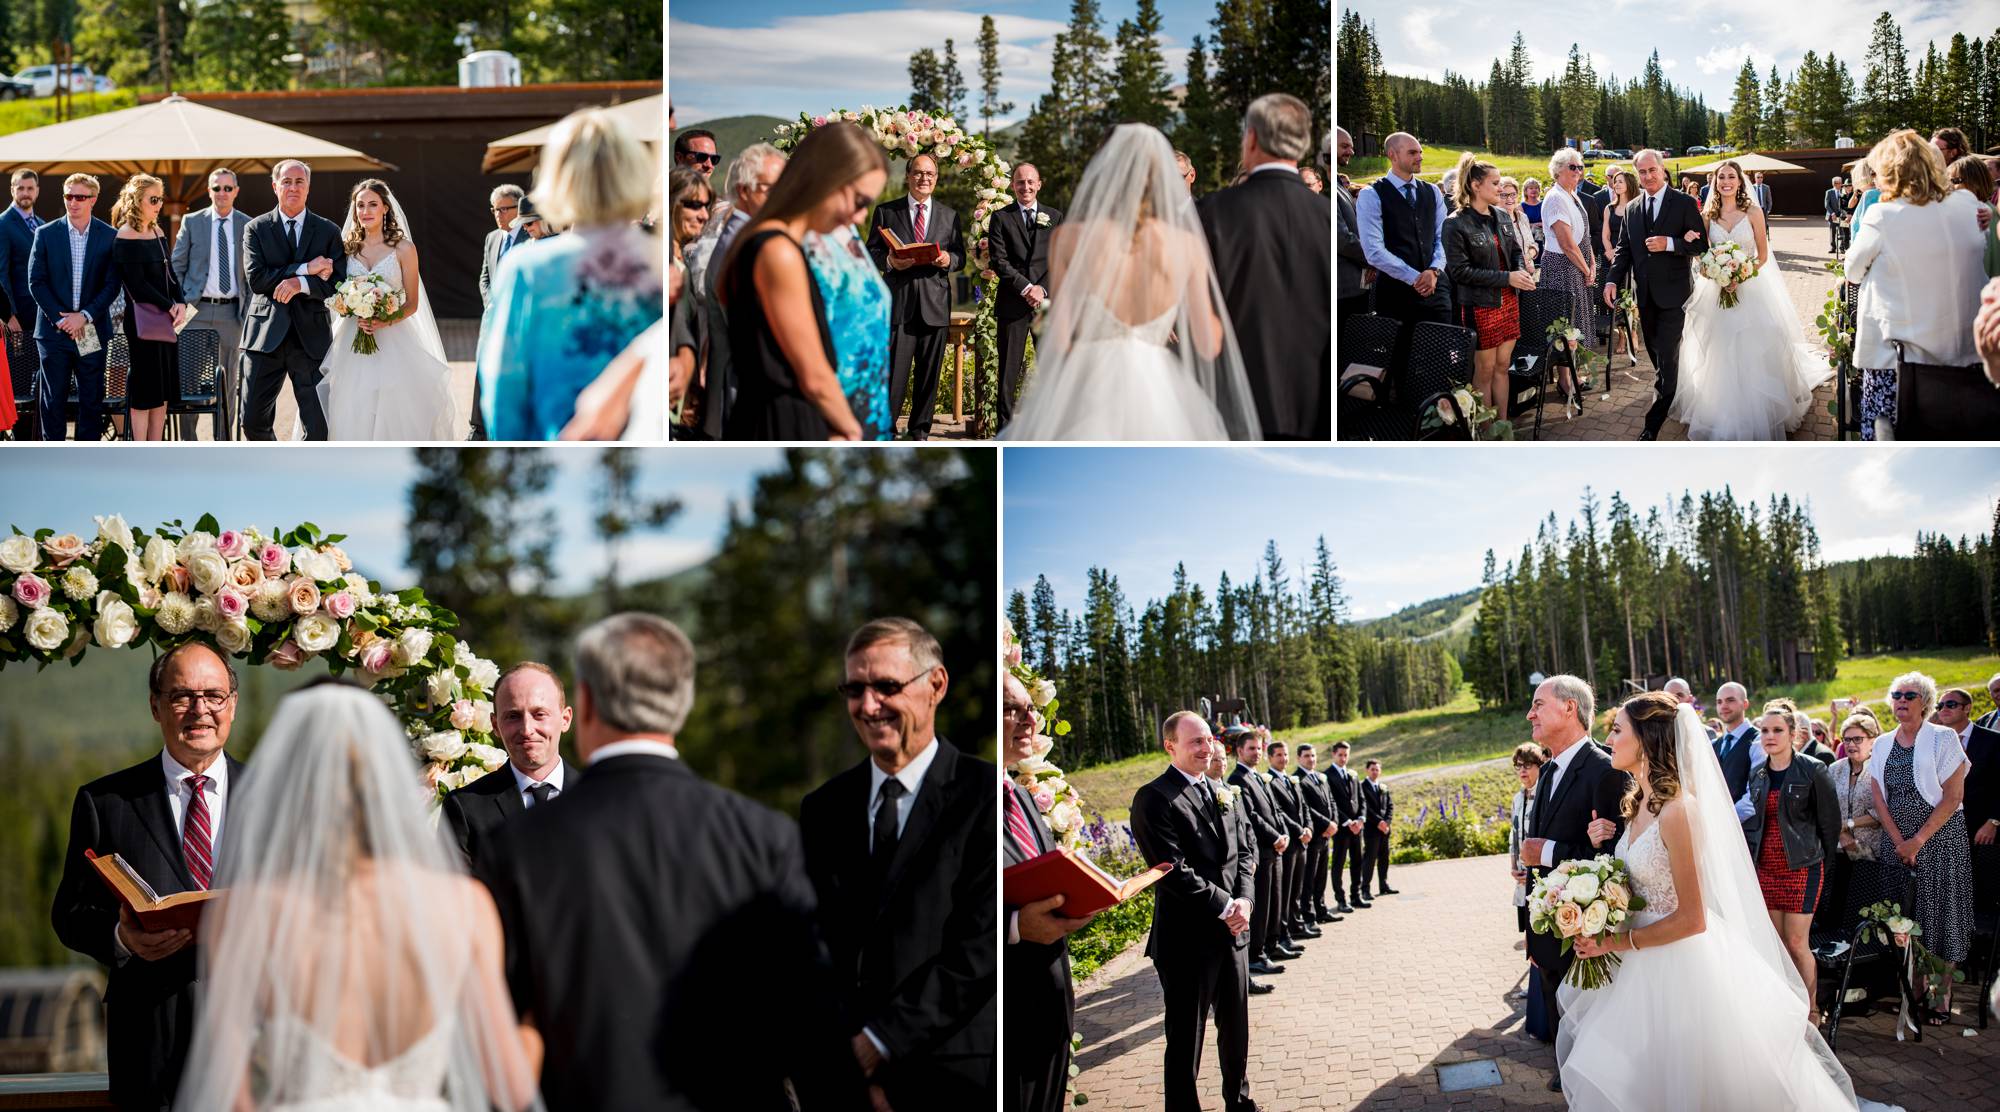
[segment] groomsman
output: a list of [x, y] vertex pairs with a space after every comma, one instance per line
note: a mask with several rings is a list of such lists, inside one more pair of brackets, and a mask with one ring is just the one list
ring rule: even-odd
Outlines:
[[446, 795], [441, 808], [469, 865], [477, 860], [486, 834], [535, 806], [550, 802], [577, 780], [578, 772], [560, 757], [559, 746], [574, 717], [558, 677], [546, 664], [525, 661], [512, 667], [496, 684], [493, 694], [493, 725], [508, 754], [507, 775], [488, 774]]
[[[1333, 817], [1337, 825], [1332, 841], [1330, 875], [1339, 915], [1351, 914], [1355, 909], [1370, 906], [1363, 897], [1365, 806], [1357, 777], [1346, 768], [1351, 747], [1344, 741], [1333, 744], [1333, 767], [1327, 774], [1334, 807]], [[1342, 890], [1343, 869], [1349, 878], [1345, 895]]]
[[[1262, 757], [1263, 741], [1255, 730], [1234, 726], [1224, 731], [1236, 762], [1226, 782], [1239, 790], [1238, 804], [1255, 845], [1252, 908], [1248, 930], [1249, 951], [1247, 967], [1248, 973], [1272, 976], [1286, 971], [1282, 960], [1302, 956], [1303, 951], [1286, 945], [1277, 937], [1282, 856], [1290, 838], [1282, 826], [1269, 784], [1255, 768]], [[1252, 982], [1249, 991], [1255, 994], [1270, 991], [1270, 987]]]
[[148, 676], [149, 705], [162, 739], [161, 753], [81, 787], [75, 799], [63, 872], [51, 911], [54, 930], [64, 945], [110, 968], [104, 1010], [111, 1102], [120, 1109], [153, 1112], [171, 1106], [194, 1031], [198, 951], [188, 930], [147, 932], [102, 882], [83, 854], [119, 855], [160, 895], [208, 889], [215, 877], [227, 814], [243, 766], [225, 753], [237, 703], [237, 675], [226, 659], [205, 644], [191, 643], [168, 650], [155, 659]]
[[891, 1108], [991, 1107], [996, 1086], [995, 844], [1000, 802], [994, 765], [963, 753], [935, 732], [935, 718], [950, 682], [937, 640], [920, 625], [905, 618], [881, 618], [863, 625], [848, 641], [841, 692], [867, 758], [806, 796], [799, 807], [806, 870], [818, 895], [820, 920], [836, 969], [842, 971], [846, 1027], [856, 1062]]
[[[28, 278], [28, 266], [34, 234], [42, 222], [33, 211], [39, 192], [39, 177], [33, 169], [20, 168], [11, 173], [11, 203], [0, 215], [0, 292], [4, 292], [6, 307], [0, 318], [4, 323], [5, 352], [15, 375], [38, 374], [32, 337], [36, 327], [36, 311]], [[39, 419], [25, 413], [17, 429], [17, 436], [31, 437], [39, 434]]]
[[[242, 244], [249, 217], [233, 208], [240, 192], [236, 173], [226, 168], [212, 171], [206, 182], [212, 206], [186, 215], [173, 247], [171, 264], [194, 313], [189, 328], [216, 333], [221, 371], [222, 412], [215, 439], [234, 439], [233, 419], [239, 395], [238, 359], [243, 322], [249, 309], [248, 277]], [[182, 437], [195, 440], [197, 416], [182, 416]]]
[[1299, 912], [1299, 901], [1304, 889], [1306, 866], [1305, 844], [1310, 838], [1309, 818], [1297, 783], [1289, 773], [1289, 753], [1283, 741], [1268, 741], [1267, 750], [1274, 798], [1284, 821], [1289, 824], [1291, 836], [1283, 855], [1283, 883], [1280, 893], [1280, 938], [1297, 949], [1303, 939], [1320, 937], [1322, 932]]
[[[1002, 986], [1006, 1018], [1004, 1095], [1006, 1112], [1059, 1112], [1065, 1105], [1074, 1018], [1074, 999], [1066, 937], [1090, 922], [1091, 916], [1072, 918], [1060, 914], [1064, 897], [1060, 894], [1031, 904], [1006, 907], [1006, 944]], [[1007, 866], [1023, 863], [1059, 846], [1030, 795], [1009, 777], [1002, 780], [1003, 848]], [[1008, 672], [1003, 677], [1003, 715], [1006, 761], [1010, 767], [1033, 756], [1038, 720], [1027, 688]]]
[[[43, 441], [63, 441], [67, 434], [66, 407], [72, 380], [78, 388], [77, 440], [84, 442], [98, 441], [103, 435], [106, 358], [112, 335], [110, 308], [121, 287], [112, 259], [115, 230], [91, 215], [99, 190], [98, 178], [77, 172], [63, 182], [66, 219], [42, 226], [35, 234], [29, 258], [29, 284], [37, 312], [35, 336], [39, 362], [37, 385]], [[89, 355], [82, 354], [78, 345], [93, 325], [99, 346]]]
[[1015, 165], [1010, 188], [1017, 201], [1002, 208], [989, 223], [992, 267], [998, 277], [996, 315], [999, 322], [1002, 376], [998, 404], [998, 424], [1003, 430], [1011, 420], [1014, 398], [1024, 366], [1025, 344], [1035, 311], [1048, 300], [1048, 245], [1054, 227], [1062, 223], [1062, 212], [1036, 202], [1041, 183], [1038, 169], [1028, 162]]
[[867, 249], [891, 290], [891, 416], [900, 413], [907, 394], [910, 400], [909, 438], [927, 441], [933, 417], [952, 303], [951, 275], [964, 261], [963, 233], [956, 211], [933, 198], [939, 173], [933, 157], [919, 154], [906, 164], [907, 195], [876, 207], [870, 227], [891, 229], [904, 243], [936, 242], [941, 252], [933, 262], [919, 263], [894, 257], [880, 231], [870, 237]]
[[1131, 806], [1131, 830], [1146, 861], [1175, 866], [1156, 884], [1152, 926], [1146, 948], [1161, 983], [1165, 1008], [1165, 1112], [1201, 1112], [1197, 1083], [1209, 1015], [1214, 1012], [1225, 1112], [1256, 1112], [1247, 1081], [1249, 1030], [1246, 949], [1256, 865], [1251, 831], [1240, 803], [1226, 808], [1203, 775], [1216, 740], [1198, 713], [1182, 710], [1168, 717], [1162, 727], [1162, 743], [1171, 766], [1137, 791]]
[[1747, 720], [1748, 697], [1746, 689], [1740, 683], [1726, 682], [1719, 687], [1716, 694], [1716, 712], [1724, 727], [1713, 742], [1732, 800], [1741, 800], [1752, 770], [1767, 759], [1758, 741], [1759, 733], [1757, 726]]
[[[1380, 895], [1397, 894], [1397, 890], [1390, 888], [1387, 881], [1391, 841], [1391, 826], [1393, 818], [1393, 800], [1390, 790], [1380, 782], [1382, 762], [1371, 758], [1365, 765], [1366, 778], [1362, 784], [1366, 813], [1365, 845], [1366, 857], [1363, 873], [1362, 896], [1368, 900]], [[1373, 893], [1368, 890], [1371, 872], [1375, 881]]]
[[1298, 748], [1300, 786], [1312, 816], [1308, 853], [1305, 903], [1314, 921], [1321, 923], [1340, 921], [1341, 917], [1330, 913], [1325, 903], [1325, 892], [1329, 868], [1330, 844], [1336, 829], [1333, 816], [1334, 805], [1326, 776], [1316, 770], [1317, 754], [1311, 744], [1300, 744]]

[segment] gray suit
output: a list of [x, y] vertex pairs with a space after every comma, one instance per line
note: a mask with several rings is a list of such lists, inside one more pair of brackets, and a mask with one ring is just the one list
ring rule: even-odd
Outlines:
[[[1362, 297], [1366, 291], [1363, 285], [1364, 271], [1368, 264], [1358, 232], [1358, 217], [1354, 200], [1336, 184], [1329, 191], [1334, 195], [1338, 209], [1338, 271], [1337, 294], [1344, 316], [1350, 310], [1349, 299]], [[1361, 303], [1357, 301], [1352, 305], [1352, 311], [1359, 312]]]
[[[485, 311], [490, 308], [491, 286], [499, 265], [503, 247], [512, 232], [497, 227], [486, 235], [482, 251], [482, 262], [478, 283], [482, 304], [481, 337], [485, 329]], [[488, 439], [481, 396], [483, 384], [476, 369], [471, 411], [469, 440], [484, 441]]]
[[[238, 363], [242, 323], [249, 306], [249, 289], [243, 239], [250, 215], [239, 210], [231, 211], [223, 232], [234, 268], [225, 301], [210, 300], [206, 292], [214, 259], [219, 257], [216, 215], [212, 206], [186, 215], [172, 251], [171, 265], [186, 297], [197, 313], [189, 327], [217, 333], [222, 371], [222, 413], [215, 439], [236, 439], [232, 419], [236, 411], [240, 379]], [[182, 416], [181, 433], [184, 439], [195, 439], [197, 416]]]
[[1765, 183], [1754, 183], [1753, 187], [1758, 205], [1768, 216], [1771, 212], [1771, 190], [1769, 185]]

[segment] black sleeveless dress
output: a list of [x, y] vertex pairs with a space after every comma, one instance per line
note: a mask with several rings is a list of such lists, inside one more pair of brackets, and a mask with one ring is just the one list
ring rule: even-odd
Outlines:
[[[740, 249], [727, 278], [727, 313], [732, 369], [738, 392], [725, 424], [724, 439], [758, 441], [787, 440], [827, 440], [831, 431], [820, 411], [801, 393], [794, 371], [775, 338], [754, 283], [756, 257], [772, 237], [791, 238], [776, 228], [756, 232]], [[817, 285], [808, 272], [806, 282], [823, 350], [830, 365], [835, 359], [825, 305]], [[803, 249], [800, 266], [805, 266]]]
[[156, 409], [179, 395], [177, 343], [140, 340], [133, 305], [140, 302], [165, 311], [181, 300], [181, 288], [168, 263], [163, 235], [150, 239], [116, 238], [113, 245], [113, 262], [126, 294], [124, 325], [130, 361], [126, 395], [131, 409]]

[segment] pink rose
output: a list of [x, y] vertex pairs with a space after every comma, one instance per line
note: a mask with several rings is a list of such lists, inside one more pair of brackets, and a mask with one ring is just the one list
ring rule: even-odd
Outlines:
[[54, 566], [61, 569], [81, 558], [86, 552], [85, 543], [74, 533], [48, 536], [42, 543], [42, 547]]
[[259, 562], [267, 578], [276, 578], [285, 575], [291, 568], [291, 553], [281, 545], [267, 542], [258, 553]]
[[218, 614], [222, 617], [231, 621], [245, 618], [249, 609], [249, 598], [243, 591], [234, 585], [224, 587], [213, 596]]
[[1054, 805], [1054, 792], [1045, 786], [1038, 786], [1031, 794], [1039, 810], [1046, 811]]
[[336, 565], [343, 574], [354, 570], [350, 559], [343, 549], [336, 545], [323, 545], [320, 551], [334, 559]]
[[827, 116], [822, 115], [813, 117], [813, 127], [823, 127], [827, 125], [828, 121]]
[[231, 564], [229, 570], [230, 581], [236, 586], [247, 591], [254, 590], [265, 578], [261, 564], [243, 558]]
[[458, 700], [453, 704], [450, 719], [453, 728], [462, 731], [471, 729], [477, 720], [477, 710], [472, 700]]
[[170, 589], [184, 594], [189, 592], [191, 581], [191, 573], [185, 564], [178, 563], [168, 568], [163, 579]]
[[316, 583], [309, 576], [299, 575], [287, 582], [287, 597], [293, 612], [301, 616], [312, 614], [320, 608], [321, 595]]
[[1014, 643], [1007, 646], [1004, 656], [1004, 666], [1010, 668], [1020, 665], [1022, 657], [1022, 646], [1018, 643]]
[[1563, 904], [1554, 912], [1554, 920], [1561, 937], [1574, 938], [1582, 932], [1583, 912], [1575, 904]]
[[373, 673], [379, 673], [387, 669], [392, 662], [393, 643], [385, 640], [379, 640], [369, 645], [361, 651], [360, 662], [364, 669]]
[[31, 610], [46, 606], [52, 594], [52, 590], [48, 582], [33, 574], [22, 574], [15, 582], [12, 591], [13, 598], [21, 605]]
[[351, 618], [356, 608], [355, 598], [351, 592], [344, 590], [339, 590], [326, 595], [323, 601], [324, 608], [328, 616], [343, 622]]
[[267, 663], [281, 670], [291, 671], [301, 667], [307, 658], [305, 651], [292, 638], [286, 638], [273, 648], [267, 658]]
[[238, 560], [248, 555], [250, 542], [243, 534], [232, 530], [224, 530], [216, 540], [216, 551], [226, 559], [233, 561]]

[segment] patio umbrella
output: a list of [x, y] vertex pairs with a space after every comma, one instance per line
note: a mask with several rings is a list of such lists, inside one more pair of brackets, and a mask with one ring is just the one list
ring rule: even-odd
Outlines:
[[[482, 164], [482, 171], [489, 174], [527, 172], [536, 166], [541, 152], [555, 126], [553, 123], [489, 142]], [[656, 94], [606, 108], [618, 126], [629, 134], [650, 146], [657, 147], [661, 139], [664, 110], [664, 94]]]
[[1749, 153], [1741, 155], [1733, 155], [1698, 166], [1679, 168], [1679, 173], [1712, 173], [1727, 161], [1735, 161], [1745, 174], [1763, 173], [1812, 172], [1806, 168], [1758, 153]]

